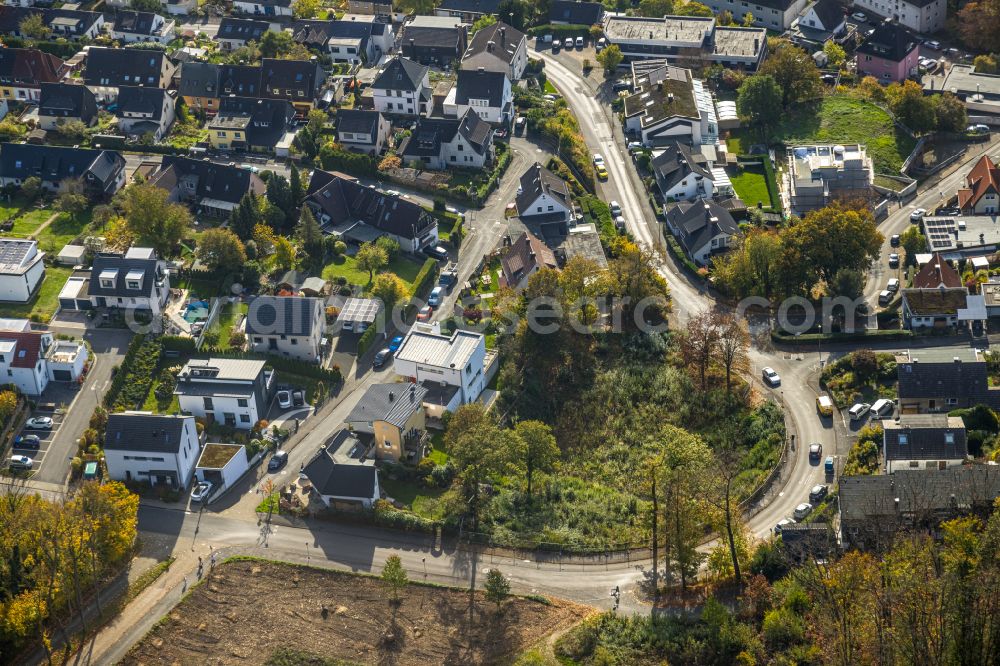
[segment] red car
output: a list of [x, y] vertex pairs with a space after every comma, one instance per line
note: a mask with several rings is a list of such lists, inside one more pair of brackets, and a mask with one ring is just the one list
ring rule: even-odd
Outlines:
[[429, 306], [425, 305], [418, 312], [416, 319], [417, 321], [424, 322], [429, 321], [433, 313], [433, 309]]

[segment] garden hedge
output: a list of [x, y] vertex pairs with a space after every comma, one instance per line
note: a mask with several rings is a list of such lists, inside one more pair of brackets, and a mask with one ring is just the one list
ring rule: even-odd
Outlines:
[[368, 327], [359, 339], [357, 354], [360, 359], [371, 347], [374, 343], [377, 337], [378, 326], [374, 324]]
[[438, 262], [434, 259], [428, 258], [424, 263], [414, 280], [413, 287], [413, 296], [421, 298], [427, 294], [432, 289], [437, 277]]
[[850, 333], [806, 333], [796, 336], [775, 331], [771, 331], [771, 338], [773, 342], [782, 343], [803, 343], [819, 341], [839, 342], [854, 341], [862, 341], [870, 339], [889, 340], [905, 340], [913, 337], [912, 331], [902, 329], [898, 330], [869, 330]]
[[591, 25], [575, 24], [547, 24], [533, 27], [527, 31], [529, 35], [541, 38], [543, 36], [550, 33], [554, 38], [561, 38], [581, 36], [588, 38], [590, 34]]

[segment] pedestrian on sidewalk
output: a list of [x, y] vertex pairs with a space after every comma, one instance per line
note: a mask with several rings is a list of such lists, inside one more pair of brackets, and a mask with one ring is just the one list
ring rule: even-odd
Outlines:
[[186, 591], [188, 582], [186, 576], [184, 576], [183, 581], [182, 591]]

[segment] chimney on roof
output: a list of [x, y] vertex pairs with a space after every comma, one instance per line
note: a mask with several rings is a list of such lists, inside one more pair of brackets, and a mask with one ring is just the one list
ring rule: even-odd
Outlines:
[[485, 72], [485, 67], [483, 66], [479, 66], [477, 70], [479, 72]]
[[394, 393], [395, 392], [390, 391], [388, 395], [389, 402], [393, 402], [395, 398]]
[[962, 361], [961, 361], [960, 357], [956, 356], [954, 357], [953, 358], [953, 362], [957, 364], [961, 364]]
[[491, 40], [487, 42], [487, 50], [490, 52], [494, 51], [495, 43]]

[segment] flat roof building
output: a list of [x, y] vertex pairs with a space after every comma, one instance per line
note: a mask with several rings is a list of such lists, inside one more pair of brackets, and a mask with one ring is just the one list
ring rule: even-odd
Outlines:
[[626, 62], [651, 58], [666, 59], [675, 65], [693, 61], [707, 65], [717, 63], [730, 67], [755, 70], [766, 56], [766, 29], [760, 28], [718, 27], [714, 18], [675, 16], [652, 18], [609, 15], [604, 20], [604, 34], [609, 43], [619, 45]]

